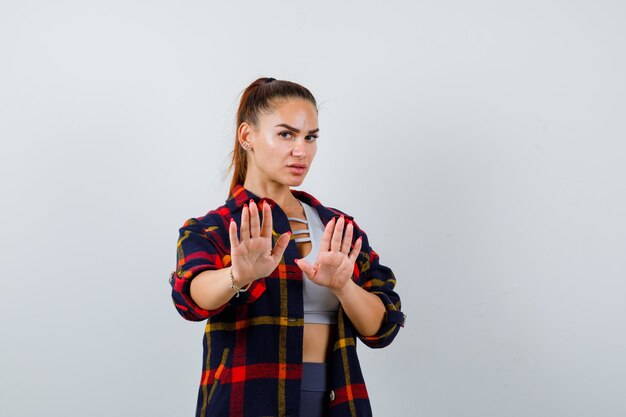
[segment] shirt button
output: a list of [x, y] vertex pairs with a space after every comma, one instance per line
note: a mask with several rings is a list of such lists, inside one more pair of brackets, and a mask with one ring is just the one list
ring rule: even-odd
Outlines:
[[331, 390], [329, 395], [331, 403], [333, 400], [334, 402], [335, 397], [335, 393], [334, 390]]

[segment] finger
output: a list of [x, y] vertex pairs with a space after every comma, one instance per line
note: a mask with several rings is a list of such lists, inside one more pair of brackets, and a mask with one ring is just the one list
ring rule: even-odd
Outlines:
[[339, 251], [341, 247], [342, 237], [344, 222], [344, 218], [345, 217], [341, 216], [336, 223], [334, 228], [333, 235], [331, 241], [331, 251]]
[[261, 237], [272, 237], [273, 223], [270, 205], [265, 201], [262, 208], [263, 216], [262, 228]]
[[307, 261], [303, 259], [299, 259], [295, 261], [297, 262], [296, 263], [301, 270], [306, 274], [309, 279], [313, 280], [315, 278], [311, 278], [315, 276], [315, 268]]
[[353, 225], [352, 223], [348, 223], [346, 227], [346, 231], [343, 240], [342, 245], [341, 252], [347, 255], [348, 255], [353, 235]]
[[332, 236], [332, 231], [335, 224], [335, 218], [332, 218], [326, 225], [324, 231], [322, 235], [320, 246], [320, 252], [325, 252], [329, 251], [330, 247], [330, 240]]
[[362, 245], [362, 237], [359, 237], [356, 241], [351, 252], [350, 251], [349, 259], [353, 264], [356, 260], [360, 252]]
[[272, 251], [272, 256], [277, 265], [283, 256], [285, 250], [288, 245], [289, 241], [291, 237], [291, 231], [288, 231], [280, 236], [277, 240], [275, 245]]
[[249, 213], [249, 210], [247, 204], [244, 204], [244, 206], [242, 212], [241, 222], [240, 229], [240, 238], [242, 242], [250, 239]]
[[260, 220], [258, 211], [258, 207], [254, 201], [255, 200], [250, 200], [250, 233], [252, 238], [258, 238], [260, 235]]
[[233, 218], [232, 217], [230, 222], [229, 229], [229, 234], [230, 240], [231, 250], [239, 245], [239, 243], [237, 235], [237, 225]]

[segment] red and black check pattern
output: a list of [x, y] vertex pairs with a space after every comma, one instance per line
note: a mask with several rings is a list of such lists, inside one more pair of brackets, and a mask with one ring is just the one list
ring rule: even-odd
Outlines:
[[[293, 235], [277, 268], [268, 276], [253, 282], [248, 291], [234, 297], [225, 305], [215, 310], [204, 310], [194, 303], [190, 296], [190, 282], [200, 271], [223, 268], [230, 265], [230, 246], [228, 228], [231, 217], [240, 225], [243, 205], [252, 199], [258, 204], [262, 219], [262, 204], [269, 204], [272, 210], [274, 244], [280, 235], [290, 230], [289, 220], [283, 210], [271, 199], [258, 197], [238, 184], [224, 205], [201, 217], [188, 219], [181, 228], [177, 245], [177, 266], [170, 279], [175, 307], [184, 318], [193, 321], [207, 320], [204, 340], [203, 361], [204, 365], [199, 388], [196, 416], [299, 416], [300, 385], [302, 357], [303, 317], [302, 272], [293, 260], [300, 257]], [[382, 348], [392, 342], [404, 322], [400, 299], [394, 289], [396, 281], [391, 269], [379, 263], [379, 256], [369, 245], [367, 237], [350, 216], [336, 209], [324, 206], [311, 195], [303, 191], [291, 190], [294, 196], [317, 210], [324, 225], [333, 218], [343, 214], [347, 222], [355, 224], [352, 246], [358, 237], [362, 237], [362, 249], [355, 263], [353, 278], [357, 284], [380, 297], [386, 307], [385, 321], [377, 334], [368, 338], [358, 335], [340, 306], [331, 359], [331, 387], [335, 397], [330, 403], [330, 416], [371, 416], [372, 412], [356, 351], [356, 337], [371, 348]]]

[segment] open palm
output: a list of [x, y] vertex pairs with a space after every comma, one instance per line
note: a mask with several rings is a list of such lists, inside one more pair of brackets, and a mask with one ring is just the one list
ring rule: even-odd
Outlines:
[[244, 286], [260, 278], [268, 276], [277, 266], [288, 244], [291, 232], [284, 233], [280, 236], [272, 251], [272, 236], [273, 224], [270, 204], [264, 203], [262, 208], [263, 218], [263, 225], [260, 224], [260, 218], [257, 205], [254, 201], [250, 199], [250, 206], [245, 205], [242, 211], [239, 239], [237, 235], [237, 223], [231, 218], [229, 230], [231, 249], [231, 258], [234, 276], [239, 286]]
[[342, 241], [343, 230], [344, 230], [345, 219], [342, 215], [336, 222], [334, 217], [327, 223], [322, 236], [319, 252], [314, 266], [302, 259], [296, 262], [303, 272], [316, 284], [327, 287], [333, 290], [341, 290], [351, 279], [354, 268], [354, 263], [360, 251], [362, 244], [362, 238], [357, 239], [351, 251], [350, 247], [353, 235], [353, 223], [348, 223], [345, 234]]

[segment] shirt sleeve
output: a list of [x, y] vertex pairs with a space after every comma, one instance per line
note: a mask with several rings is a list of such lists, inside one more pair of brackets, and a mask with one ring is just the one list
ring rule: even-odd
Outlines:
[[255, 302], [265, 290], [265, 282], [264, 278], [254, 281], [250, 286], [247, 291], [239, 293], [239, 297], [234, 297], [235, 293], [233, 290], [233, 297], [225, 304], [213, 310], [206, 310], [197, 305], [191, 297], [190, 290], [191, 281], [200, 273], [206, 270], [215, 270], [231, 266], [229, 245], [220, 234], [216, 226], [206, 226], [193, 217], [186, 221], [179, 231], [179, 236], [177, 244], [177, 261], [176, 268], [170, 275], [170, 284], [172, 288], [172, 299], [177, 310], [182, 317], [191, 321], [201, 321], [217, 314], [229, 306]]
[[375, 335], [369, 336], [357, 335], [364, 344], [371, 348], [381, 348], [390, 344], [395, 338], [399, 331], [400, 327], [404, 327], [405, 317], [401, 310], [401, 301], [399, 296], [395, 291], [396, 279], [394, 274], [390, 268], [380, 263], [379, 255], [371, 248], [366, 233], [353, 221], [354, 229], [354, 239], [362, 236], [362, 245], [360, 253], [355, 263], [354, 275], [358, 284], [367, 291], [376, 295], [381, 299], [385, 307], [385, 316], [380, 329]]

